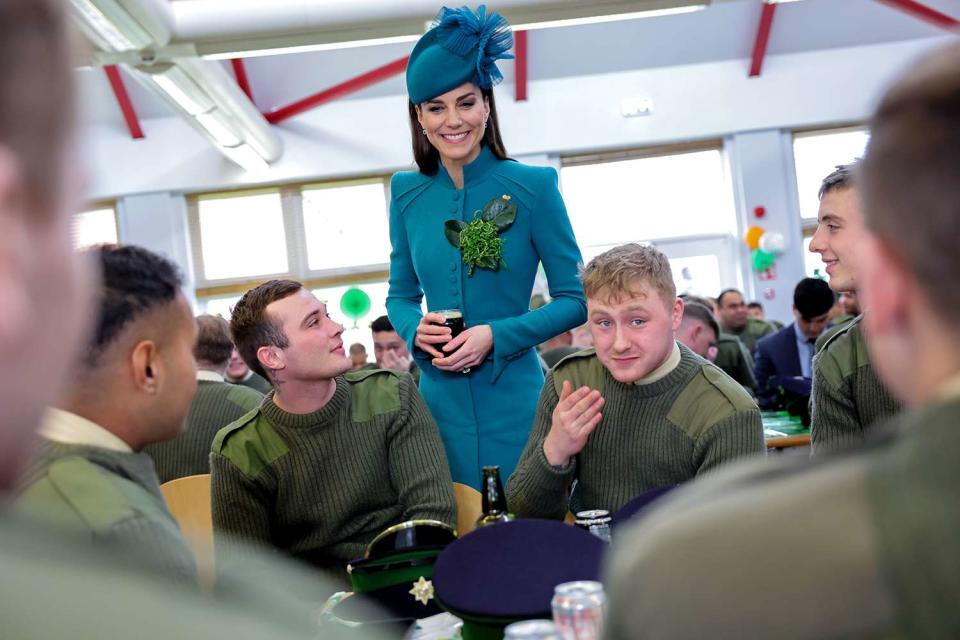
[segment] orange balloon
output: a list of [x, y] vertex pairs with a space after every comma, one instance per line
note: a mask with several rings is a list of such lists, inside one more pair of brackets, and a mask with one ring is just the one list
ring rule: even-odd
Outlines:
[[765, 231], [762, 227], [756, 226], [750, 226], [745, 235], [744, 239], [750, 250], [758, 249], [760, 237], [764, 235]]

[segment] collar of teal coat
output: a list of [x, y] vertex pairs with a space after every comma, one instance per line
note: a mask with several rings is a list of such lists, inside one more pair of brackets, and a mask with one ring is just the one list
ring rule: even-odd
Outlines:
[[[464, 166], [464, 187], [466, 188], [474, 186], [486, 178], [497, 165], [500, 161], [493, 154], [486, 145], [482, 145], [479, 155], [470, 163]], [[445, 186], [454, 189], [456, 188], [453, 182], [442, 163], [440, 163], [437, 176], [442, 181]]]

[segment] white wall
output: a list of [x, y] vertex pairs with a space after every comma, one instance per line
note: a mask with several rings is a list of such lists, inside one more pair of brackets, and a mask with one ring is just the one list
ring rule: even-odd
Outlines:
[[[803, 270], [794, 192], [791, 183], [792, 158], [782, 133], [795, 129], [865, 121], [884, 86], [915, 57], [950, 37], [936, 38], [768, 57], [761, 78], [747, 78], [748, 59], [529, 82], [527, 103], [515, 103], [509, 85], [497, 90], [498, 106], [507, 149], [515, 156], [537, 156], [544, 163], [555, 163], [558, 154], [626, 148], [701, 139], [725, 138], [730, 152], [741, 225], [748, 224], [753, 207], [763, 203], [769, 212], [764, 224], [788, 234], [792, 250], [782, 258], [783, 283], [777, 285], [773, 316], [789, 320], [781, 301]], [[333, 102], [279, 125], [286, 154], [268, 170], [258, 174], [246, 173], [225, 159], [188, 126], [174, 117], [143, 121], [146, 138], [135, 142], [124, 129], [101, 126], [88, 129], [90, 200], [100, 200], [152, 192], [178, 194], [251, 185], [388, 173], [411, 165], [405, 95]], [[619, 112], [622, 98], [647, 95], [653, 99], [654, 114], [647, 117], [624, 119]], [[760, 287], [744, 269], [749, 295], [760, 294]], [[121, 232], [122, 242], [134, 236]]]

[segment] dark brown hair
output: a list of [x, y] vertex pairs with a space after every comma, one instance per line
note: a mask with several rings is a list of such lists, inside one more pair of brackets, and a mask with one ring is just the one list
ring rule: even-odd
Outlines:
[[64, 7], [68, 4], [57, 0], [1, 0], [0, 5], [0, 58], [3, 62], [3, 80], [0, 84], [0, 146], [9, 149], [22, 166], [28, 197], [33, 205], [29, 211], [49, 215], [60, 185], [51, 185], [51, 176], [58, 176], [62, 162], [60, 155], [73, 128], [74, 110], [74, 76], [71, 65], [71, 47], [74, 41], [69, 35]]
[[929, 299], [938, 301], [933, 310], [949, 324], [960, 324], [960, 287], [954, 285], [960, 273], [960, 253], [957, 249], [957, 230], [960, 226], [960, 69], [960, 46], [952, 45], [924, 58], [896, 82], [883, 98], [871, 122], [871, 137], [862, 166], [859, 183], [864, 200], [864, 216], [868, 225], [900, 259], [924, 288]]
[[194, 356], [198, 363], [204, 363], [218, 367], [225, 366], [229, 360], [233, 347], [228, 322], [219, 316], [204, 314], [196, 317], [198, 333], [197, 343], [194, 349]]
[[260, 363], [256, 353], [261, 346], [274, 346], [285, 349], [289, 344], [288, 339], [283, 330], [266, 312], [266, 307], [273, 302], [286, 298], [303, 288], [301, 283], [290, 280], [271, 280], [246, 292], [231, 310], [230, 331], [239, 354], [246, 364], [254, 371], [267, 379], [271, 379]]
[[[439, 168], [439, 153], [423, 133], [423, 129], [419, 122], [417, 115], [418, 106], [408, 100], [408, 106], [414, 159], [421, 173], [432, 176], [436, 174]], [[482, 97], [488, 101], [490, 112], [485, 132], [480, 145], [487, 146], [496, 158], [503, 160], [509, 159], [502, 140], [493, 92], [489, 90], [481, 89]]]

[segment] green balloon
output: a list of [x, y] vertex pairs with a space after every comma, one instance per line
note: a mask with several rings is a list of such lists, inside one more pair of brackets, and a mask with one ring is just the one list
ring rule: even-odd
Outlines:
[[772, 266], [776, 258], [775, 254], [757, 248], [752, 251], [751, 258], [753, 268], [757, 271], [764, 271]]
[[342, 296], [340, 302], [340, 309], [345, 315], [355, 321], [367, 314], [370, 310], [371, 306], [371, 301], [369, 295], [362, 290], [356, 287], [350, 287]]

